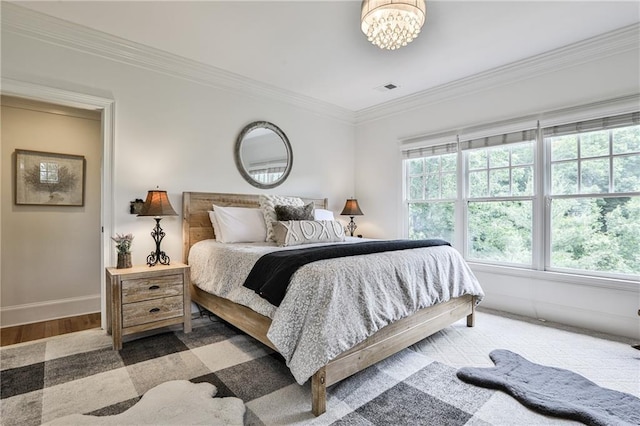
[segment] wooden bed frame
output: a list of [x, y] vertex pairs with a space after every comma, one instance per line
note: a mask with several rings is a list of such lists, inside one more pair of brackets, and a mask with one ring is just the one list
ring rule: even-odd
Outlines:
[[[311, 378], [312, 401], [312, 411], [315, 416], [319, 416], [326, 411], [326, 388], [378, 362], [456, 322], [466, 316], [468, 328], [474, 326], [475, 301], [473, 296], [466, 295], [418, 311], [412, 315], [395, 322], [383, 328], [364, 341], [336, 357], [315, 373]], [[259, 207], [259, 195], [192, 192], [183, 192], [183, 262], [187, 264], [189, 248], [198, 241], [215, 238], [208, 214], [213, 204], [225, 206]], [[246, 307], [206, 292], [191, 284], [191, 297], [193, 301], [276, 351], [278, 351], [266, 336], [272, 320]], [[305, 203], [313, 202], [317, 208], [327, 209], [327, 199], [312, 199], [301, 197]]]

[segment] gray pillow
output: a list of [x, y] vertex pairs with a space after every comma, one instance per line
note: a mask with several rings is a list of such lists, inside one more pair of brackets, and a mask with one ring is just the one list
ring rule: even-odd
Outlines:
[[314, 220], [314, 203], [310, 203], [301, 207], [297, 206], [285, 205], [277, 205], [274, 207], [278, 221], [301, 220]]
[[323, 220], [319, 221], [281, 221], [273, 223], [274, 235], [278, 246], [292, 246], [305, 244], [318, 243], [341, 242], [345, 240], [345, 234], [344, 229], [341, 223], [337, 221], [327, 221]]
[[259, 204], [264, 216], [267, 233], [266, 241], [275, 241], [275, 238], [273, 234], [273, 224], [277, 219], [275, 211], [275, 205], [285, 205], [304, 206], [304, 202], [300, 198], [294, 197], [285, 197], [274, 195], [270, 195], [260, 194], [259, 199]]

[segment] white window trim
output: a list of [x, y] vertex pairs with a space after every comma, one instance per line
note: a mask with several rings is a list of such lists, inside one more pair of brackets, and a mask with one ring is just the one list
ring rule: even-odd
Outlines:
[[559, 282], [603, 288], [610, 288], [637, 293], [640, 289], [640, 279], [630, 279], [577, 274], [569, 272], [553, 271], [542, 271], [534, 270], [524, 267], [514, 267], [510, 266], [480, 263], [472, 261], [467, 261], [473, 271], [526, 278], [538, 279], [546, 281]]

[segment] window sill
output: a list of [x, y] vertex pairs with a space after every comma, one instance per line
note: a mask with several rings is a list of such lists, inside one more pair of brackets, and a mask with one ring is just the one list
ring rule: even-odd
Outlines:
[[640, 293], [640, 280], [630, 280], [614, 278], [610, 278], [546, 271], [541, 271], [523, 268], [511, 267], [468, 262], [473, 272], [482, 272], [519, 277], [530, 278], [541, 280], [559, 282], [618, 290]]

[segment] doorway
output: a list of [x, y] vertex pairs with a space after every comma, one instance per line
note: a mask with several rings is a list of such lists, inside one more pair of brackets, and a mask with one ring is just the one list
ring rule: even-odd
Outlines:
[[[81, 208], [53, 207], [29, 206], [15, 206], [13, 198], [13, 188], [7, 189], [6, 174], [10, 173], [12, 185], [14, 154], [12, 145], [26, 143], [26, 138], [7, 146], [3, 133], [2, 153], [3, 163], [3, 207], [2, 254], [3, 264], [11, 246], [11, 242], [22, 237], [15, 235], [11, 221], [17, 213], [22, 213], [21, 220], [29, 216], [34, 225], [27, 228], [32, 237], [32, 243], [21, 245], [21, 259], [15, 267], [2, 267], [3, 306], [2, 311], [3, 327], [86, 313], [89, 306], [89, 311], [101, 311], [102, 327], [105, 328], [105, 299], [104, 266], [113, 263], [110, 239], [113, 216], [112, 168], [113, 126], [113, 100], [31, 84], [2, 78], [3, 109], [7, 102], [6, 94], [17, 98], [14, 102], [44, 106], [43, 102], [55, 104], [51, 108], [65, 112], [74, 111], [75, 118], [62, 114], [65, 120], [89, 121], [94, 117], [96, 126], [93, 130], [98, 140], [95, 152], [87, 156], [87, 191], [91, 191], [91, 196], [85, 193], [87, 204]], [[80, 231], [71, 227], [62, 232], [48, 232], [53, 228], [57, 228], [56, 218], [74, 225], [77, 218], [93, 209], [93, 221], [87, 230]], [[82, 275], [72, 265], [79, 268], [87, 254], [62, 253], [66, 246], [86, 243], [90, 245], [88, 274]], [[47, 277], [50, 272], [58, 272], [62, 275], [71, 273], [75, 276], [73, 285], [55, 290]], [[45, 259], [55, 252], [57, 261], [48, 265]], [[35, 283], [43, 294], [33, 295]], [[59, 152], [63, 149], [47, 148], [48, 151]], [[39, 245], [49, 245], [44, 253]], [[22, 105], [22, 111], [35, 109]], [[96, 174], [89, 183], [91, 170]], [[20, 274], [32, 274], [26, 278]], [[43, 114], [54, 115], [50, 111]]]

